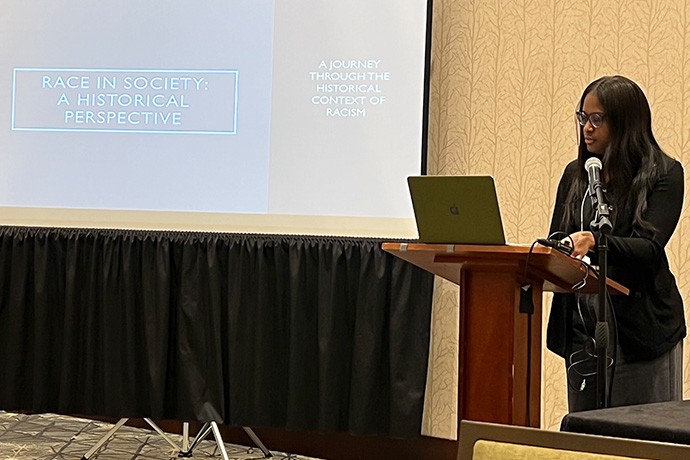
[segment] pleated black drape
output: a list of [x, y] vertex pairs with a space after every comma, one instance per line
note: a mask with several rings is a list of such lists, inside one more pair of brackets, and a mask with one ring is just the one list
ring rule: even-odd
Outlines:
[[0, 409], [202, 421], [217, 420], [227, 424], [411, 437], [419, 434], [428, 355], [432, 275], [380, 250], [381, 240], [296, 236], [11, 227], [0, 227]]

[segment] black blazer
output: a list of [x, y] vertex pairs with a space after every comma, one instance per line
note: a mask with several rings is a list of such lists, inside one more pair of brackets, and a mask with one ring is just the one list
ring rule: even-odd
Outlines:
[[[682, 210], [684, 189], [683, 168], [679, 162], [665, 156], [660, 166], [660, 174], [648, 198], [647, 219], [656, 230], [650, 231], [633, 224], [633, 209], [616, 209], [612, 232], [608, 239], [608, 276], [631, 290], [629, 296], [611, 296], [617, 322], [619, 344], [626, 360], [651, 359], [669, 350], [687, 335], [682, 300], [674, 277], [670, 270], [665, 247], [676, 227]], [[573, 337], [573, 310], [576, 306], [575, 294], [554, 294], [547, 332], [547, 348], [565, 358]], [[568, 228], [562, 228], [562, 219], [567, 205], [566, 198], [569, 188], [579, 171], [577, 161], [573, 161], [566, 168], [559, 184], [550, 232], [562, 231], [569, 234], [580, 230], [581, 200], [570, 205], [576, 208], [576, 222]], [[591, 203], [588, 197], [584, 202], [584, 229], [588, 231], [593, 215]], [[592, 263], [596, 264], [597, 255], [591, 252]]]

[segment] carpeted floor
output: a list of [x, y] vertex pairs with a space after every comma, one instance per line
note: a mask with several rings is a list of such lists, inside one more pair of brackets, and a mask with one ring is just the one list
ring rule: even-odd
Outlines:
[[[107, 423], [85, 419], [48, 414], [30, 415], [11, 413], [0, 411], [0, 460], [79, 460], [114, 426]], [[155, 432], [151, 430], [122, 426], [102, 448], [91, 456], [89, 460], [165, 460], [178, 459], [179, 450], [173, 450], [171, 445]], [[261, 450], [256, 447], [248, 447], [224, 443], [230, 460], [259, 460], [265, 458]], [[193, 450], [193, 458], [199, 459], [222, 458], [214, 437], [210, 435]], [[271, 451], [275, 460], [311, 460], [306, 457]], [[182, 436], [172, 434], [167, 436], [177, 445], [182, 445]]]

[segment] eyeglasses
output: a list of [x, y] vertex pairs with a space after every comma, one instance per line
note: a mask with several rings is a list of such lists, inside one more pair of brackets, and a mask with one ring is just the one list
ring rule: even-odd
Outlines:
[[605, 114], [600, 112], [596, 112], [591, 114], [587, 114], [586, 112], [582, 111], [577, 111], [575, 114], [578, 121], [580, 125], [584, 127], [587, 123], [588, 120], [593, 128], [599, 128], [603, 123], [605, 118]]

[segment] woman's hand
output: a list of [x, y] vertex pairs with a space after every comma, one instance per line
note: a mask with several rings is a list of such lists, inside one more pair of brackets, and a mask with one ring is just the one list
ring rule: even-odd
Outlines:
[[581, 259], [591, 250], [595, 249], [596, 242], [593, 234], [589, 231], [581, 231], [573, 233], [568, 237], [562, 240], [563, 243], [573, 246], [573, 251], [570, 257]]

